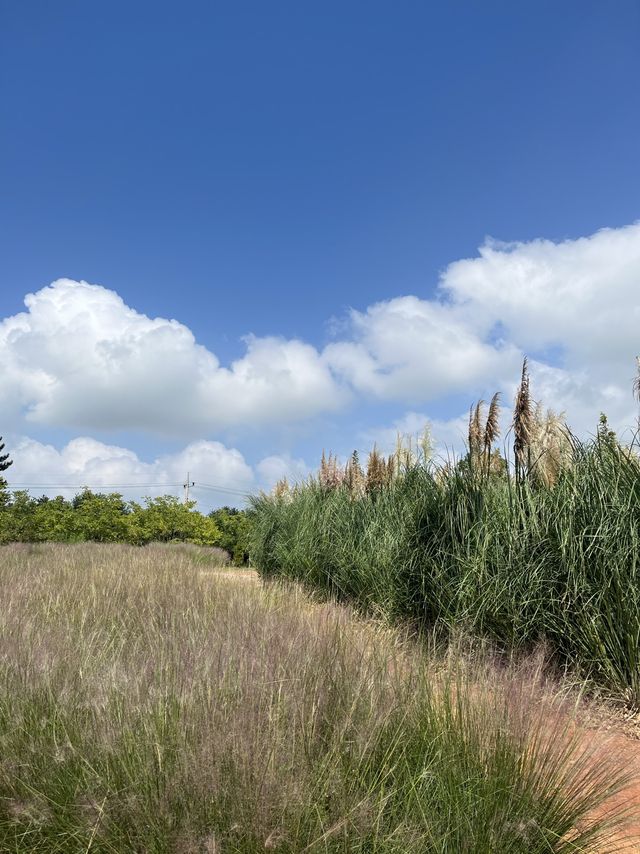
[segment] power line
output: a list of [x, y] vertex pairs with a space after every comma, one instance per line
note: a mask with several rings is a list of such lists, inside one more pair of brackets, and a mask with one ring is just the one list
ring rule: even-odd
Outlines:
[[127, 489], [150, 488], [166, 488], [164, 487], [178, 488], [182, 486], [182, 483], [153, 483], [131, 484], [95, 484], [91, 485], [86, 483], [78, 484], [70, 484], [66, 483], [62, 484], [48, 483], [17, 483], [7, 484], [12, 487], [18, 487], [28, 489], [40, 488], [51, 489], [55, 488], [76, 489], [105, 489], [110, 488]]
[[250, 496], [252, 493], [245, 491], [238, 490], [228, 487], [205, 484], [199, 482], [195, 482], [195, 488], [199, 488], [207, 490], [233, 494], [238, 495], [246, 496]]
[[[116, 489], [150, 489], [171, 488], [176, 490], [185, 488], [185, 482], [151, 483], [109, 483], [105, 484], [71, 483], [29, 483], [16, 482], [7, 485], [12, 489], [17, 488], [30, 490], [35, 489], [74, 489], [78, 490], [87, 489], [93, 490]], [[252, 493], [231, 487], [215, 484], [207, 484], [195, 481], [188, 481], [189, 487], [196, 489], [200, 489], [238, 496], [247, 497]]]

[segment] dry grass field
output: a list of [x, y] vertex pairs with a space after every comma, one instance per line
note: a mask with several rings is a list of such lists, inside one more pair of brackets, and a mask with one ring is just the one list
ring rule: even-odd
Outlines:
[[314, 601], [295, 587], [263, 586], [252, 572], [223, 567], [204, 549], [85, 545], [7, 545], [0, 555], [0, 852], [174, 852], [180, 854], [235, 852], [442, 852], [476, 854], [623, 850], [619, 829], [631, 767], [621, 754], [620, 738], [581, 730], [579, 702], [543, 679], [535, 662], [504, 665], [478, 653], [434, 652], [397, 629], [359, 619], [348, 607]]

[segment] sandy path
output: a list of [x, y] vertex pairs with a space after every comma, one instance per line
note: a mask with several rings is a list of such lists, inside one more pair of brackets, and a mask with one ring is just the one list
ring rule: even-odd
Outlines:
[[615, 731], [619, 725], [615, 721], [607, 731], [585, 730], [585, 743], [598, 749], [598, 742], [602, 742], [603, 750], [607, 753], [614, 753], [622, 758], [627, 770], [634, 776], [634, 782], [619, 794], [611, 798], [605, 807], [629, 809], [629, 817], [624, 828], [616, 836], [615, 842], [621, 847], [615, 849], [630, 854], [640, 854], [640, 737], [625, 733]]

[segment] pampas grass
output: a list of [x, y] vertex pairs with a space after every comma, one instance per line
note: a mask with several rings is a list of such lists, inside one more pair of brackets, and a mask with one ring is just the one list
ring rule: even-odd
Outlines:
[[341, 487], [326, 493], [313, 480], [298, 488], [289, 506], [265, 496], [254, 501], [253, 561], [265, 576], [294, 579], [355, 604], [367, 612], [410, 621], [446, 634], [462, 626], [507, 648], [528, 649], [543, 641], [549, 644], [558, 665], [575, 669], [622, 701], [640, 709], [640, 458], [636, 444], [624, 449], [603, 420], [594, 438], [581, 443], [572, 435], [560, 415], [545, 411], [532, 401], [527, 365], [525, 360], [513, 416], [514, 476], [493, 444], [498, 434], [498, 396], [493, 396], [485, 422], [481, 402], [471, 408], [467, 458], [441, 466], [421, 459], [393, 475], [375, 448], [370, 457], [365, 490], [355, 501]]
[[527, 359], [524, 358], [521, 379], [515, 402], [512, 427], [514, 436], [513, 447], [515, 462], [516, 482], [521, 484], [531, 470], [531, 444], [534, 434], [534, 417], [530, 392], [530, 384]]

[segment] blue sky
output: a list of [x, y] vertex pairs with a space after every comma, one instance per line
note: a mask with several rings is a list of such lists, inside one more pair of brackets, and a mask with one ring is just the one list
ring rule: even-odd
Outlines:
[[[639, 309], [638, 229], [640, 190], [640, 7], [636, 1], [597, 2], [297, 3], [61, 2], [0, 3], [0, 169], [0, 318], [4, 318], [3, 359], [12, 376], [1, 402], [7, 421], [0, 428], [15, 448], [14, 480], [37, 483], [125, 477], [158, 477], [190, 460], [183, 450], [197, 442], [220, 443], [192, 455], [201, 479], [252, 488], [281, 468], [300, 475], [326, 445], [342, 454], [430, 417], [448, 444], [460, 433], [460, 417], [472, 399], [498, 388], [509, 397], [523, 351], [530, 353], [540, 394], [586, 431], [604, 407], [622, 424], [635, 415], [627, 390], [637, 350], [631, 321]], [[129, 309], [143, 317], [179, 320], [216, 364], [177, 334], [153, 349], [143, 320], [127, 328]], [[105, 291], [58, 285], [53, 302], [42, 297], [19, 323], [25, 298], [60, 279], [87, 282], [116, 293], [124, 304], [118, 309]], [[69, 441], [87, 440], [78, 460], [63, 459]], [[137, 341], [129, 361], [117, 361], [129, 333]], [[133, 453], [113, 467], [113, 453], [96, 444]], [[163, 387], [162, 377], [178, 359], [183, 368]], [[487, 238], [518, 245], [495, 245], [482, 255]], [[241, 363], [231, 380], [223, 373], [236, 359]], [[206, 390], [187, 390], [199, 375]]]

